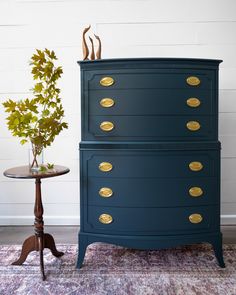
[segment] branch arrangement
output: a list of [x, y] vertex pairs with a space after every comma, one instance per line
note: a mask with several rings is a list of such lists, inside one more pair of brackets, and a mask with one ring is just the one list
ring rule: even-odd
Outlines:
[[32, 166], [37, 165], [37, 156], [41, 153], [43, 149], [51, 145], [55, 138], [63, 129], [68, 128], [68, 124], [63, 121], [64, 115], [64, 110], [62, 106], [60, 95], [60, 90], [57, 86], [57, 81], [61, 76], [63, 72], [62, 67], [54, 65], [54, 62], [57, 58], [54, 52], [47, 49], [43, 51], [37, 49], [35, 54], [31, 57], [30, 64], [33, 67], [31, 72], [36, 83], [32, 91], [34, 95], [33, 99], [26, 98], [25, 100], [15, 101], [9, 99], [3, 103], [5, 110], [9, 115], [7, 118], [7, 125], [13, 136], [16, 136], [22, 138], [20, 142], [22, 145], [29, 141], [32, 146], [33, 158]]

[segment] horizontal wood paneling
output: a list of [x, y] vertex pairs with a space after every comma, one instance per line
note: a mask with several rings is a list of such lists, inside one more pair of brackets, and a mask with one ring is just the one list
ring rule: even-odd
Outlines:
[[[59, 204], [78, 204], [79, 202], [77, 195], [79, 187], [78, 181], [67, 181], [60, 177], [57, 181], [51, 182], [43, 180], [42, 190], [42, 198], [44, 204], [55, 204], [56, 207], [58, 203]], [[1, 182], [1, 193], [0, 206], [3, 204], [22, 204], [20, 203], [29, 204], [34, 204], [35, 192], [34, 181], [23, 180], [14, 181], [14, 186], [12, 182], [9, 186], [10, 182]], [[3, 211], [0, 215], [4, 215]], [[59, 196], [58, 192], [61, 192]]]
[[103, 48], [102, 56], [106, 58], [121, 57], [176, 57], [215, 58], [225, 60], [220, 66], [219, 124], [220, 138], [222, 145], [222, 223], [236, 223], [236, 201], [234, 197], [236, 178], [236, 79], [236, 60], [235, 56], [236, 48], [236, 0], [200, 0], [196, 2], [185, 0], [125, 0], [18, 0], [12, 1], [2, 0], [0, 5], [0, 163], [0, 224], [32, 224], [33, 181], [24, 181], [5, 178], [2, 174], [5, 169], [27, 163], [27, 146], [21, 146], [18, 139], [12, 137], [5, 124], [6, 115], [1, 104], [6, 98], [19, 99], [32, 96], [29, 90], [33, 85], [28, 62], [35, 48], [45, 48], [54, 49], [59, 59], [58, 64], [63, 66], [64, 72], [60, 84], [62, 90], [61, 94], [65, 111], [65, 120], [69, 122], [69, 129], [63, 132], [51, 147], [45, 151], [46, 160], [70, 167], [71, 172], [63, 176], [43, 181], [43, 193], [45, 204], [45, 222], [52, 224], [77, 224], [79, 220], [79, 195], [78, 191], [79, 169], [78, 145], [80, 138], [80, 79], [79, 68], [76, 61], [82, 58], [81, 41], [82, 29], [90, 23], [94, 32], [99, 34], [102, 40]]
[[[168, 3], [164, 0], [105, 0], [43, 0], [17, 0], [7, 5], [8, 0], [3, 7], [0, 20], [2, 24], [17, 23], [27, 23], [38, 22], [42, 20], [41, 16], [43, 15], [44, 21], [49, 22], [49, 20], [53, 21], [57, 21], [62, 18], [65, 22], [73, 22], [77, 21], [86, 22], [93, 20], [99, 22], [109, 23], [120, 22], [153, 22], [157, 21], [162, 22], [174, 22], [225, 21], [227, 22], [236, 20], [235, 11], [235, 0], [227, 0], [223, 1], [219, 0], [198, 0], [197, 4], [187, 0], [169, 0]], [[9, 15], [6, 13], [10, 8], [12, 13]], [[25, 13], [26, 9], [28, 13]]]

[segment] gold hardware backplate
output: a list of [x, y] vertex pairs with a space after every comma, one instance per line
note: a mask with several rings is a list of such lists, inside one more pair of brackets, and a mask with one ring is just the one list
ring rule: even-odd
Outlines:
[[196, 224], [202, 222], [203, 218], [201, 214], [195, 213], [196, 214], [191, 214], [189, 217], [189, 221], [194, 224]]
[[195, 76], [191, 76], [187, 78], [186, 81], [188, 85], [192, 86], [196, 86], [200, 84], [201, 82], [199, 78]]
[[201, 127], [200, 123], [196, 121], [189, 121], [186, 125], [187, 129], [189, 129], [191, 131], [196, 131], [200, 129]]
[[107, 198], [111, 197], [113, 194], [113, 192], [111, 188], [106, 187], [102, 187], [99, 191], [99, 195], [102, 197]]
[[111, 77], [104, 77], [100, 80], [100, 84], [105, 87], [108, 87], [114, 84], [115, 80]]
[[111, 163], [107, 162], [103, 162], [99, 164], [99, 170], [103, 172], [108, 172], [112, 170], [113, 169], [113, 165]]
[[114, 129], [114, 125], [113, 123], [108, 121], [105, 121], [100, 124], [100, 129], [106, 132], [112, 131]]
[[99, 217], [99, 221], [104, 224], [108, 224], [112, 223], [113, 219], [113, 217], [111, 215], [107, 214], [101, 214]]
[[104, 98], [100, 100], [100, 105], [105, 108], [109, 108], [113, 106], [115, 103], [113, 99], [111, 98]]
[[203, 190], [199, 187], [191, 187], [189, 190], [189, 195], [193, 197], [199, 197], [203, 195]]
[[200, 106], [201, 102], [198, 98], [188, 98], [186, 102], [189, 107], [191, 107], [195, 108]]
[[195, 171], [199, 171], [203, 169], [203, 164], [201, 162], [193, 161], [195, 162], [191, 162], [189, 165], [190, 170]]

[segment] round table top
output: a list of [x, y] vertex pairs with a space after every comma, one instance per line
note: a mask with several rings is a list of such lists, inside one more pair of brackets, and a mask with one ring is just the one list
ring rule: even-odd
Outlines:
[[45, 172], [35, 171], [31, 171], [29, 166], [20, 166], [8, 169], [9, 170], [4, 171], [4, 176], [11, 178], [33, 179], [38, 178], [48, 178], [57, 176], [65, 174], [69, 172], [70, 171], [69, 168], [63, 166], [55, 165], [54, 166], [53, 170], [49, 170]]

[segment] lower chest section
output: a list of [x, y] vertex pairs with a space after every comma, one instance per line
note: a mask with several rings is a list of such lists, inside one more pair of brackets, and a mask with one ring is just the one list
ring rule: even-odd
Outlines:
[[170, 151], [150, 150], [120, 150], [81, 150], [81, 226], [84, 231], [100, 233], [143, 235], [157, 234], [192, 233], [211, 231], [219, 227], [220, 180], [220, 154], [218, 149], [197, 151], [193, 150]]

